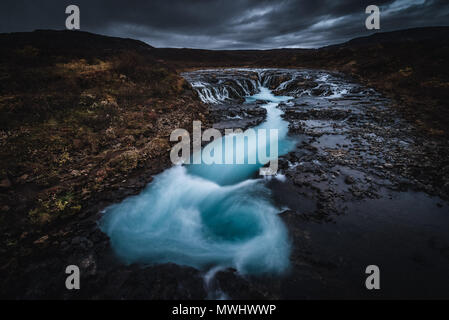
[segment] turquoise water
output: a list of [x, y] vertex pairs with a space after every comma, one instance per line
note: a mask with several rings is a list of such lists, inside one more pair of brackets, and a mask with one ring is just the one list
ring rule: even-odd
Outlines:
[[[110, 238], [112, 247], [119, 258], [126, 264], [137, 263], [150, 264], [170, 262], [206, 270], [216, 267], [233, 267], [243, 274], [279, 273], [285, 271], [289, 265], [290, 246], [286, 229], [277, 214], [281, 210], [272, 204], [270, 190], [266, 188], [264, 179], [257, 178], [257, 172], [264, 163], [258, 162], [252, 165], [230, 164], [196, 165], [176, 166], [166, 170], [155, 178], [139, 195], [127, 198], [121, 203], [108, 207], [100, 223], [100, 227]], [[281, 118], [282, 111], [276, 108], [279, 102], [288, 100], [289, 97], [274, 96], [267, 88], [261, 87], [259, 93], [246, 99], [248, 103], [257, 100], [269, 101], [264, 106], [267, 110], [267, 120], [254, 129], [278, 129], [278, 139], [279, 156], [294, 148], [295, 142], [287, 136], [288, 123]], [[262, 150], [251, 146], [245, 154], [245, 159]], [[269, 139], [260, 144], [262, 148], [270, 148]], [[225, 136], [224, 142], [232, 137]], [[217, 140], [210, 144], [221, 142]]]
[[[191, 165], [187, 168], [189, 173], [200, 176], [204, 178], [222, 185], [234, 184], [250, 178], [257, 174], [260, 168], [268, 162], [266, 161], [259, 161], [259, 155], [265, 153], [268, 159], [271, 152], [269, 134], [270, 136], [270, 129], [276, 129], [278, 138], [277, 154], [281, 155], [285, 154], [293, 148], [295, 144], [294, 140], [287, 136], [288, 130], [288, 123], [281, 118], [282, 111], [276, 107], [280, 102], [289, 100], [291, 97], [281, 96], [274, 96], [268, 88], [261, 87], [260, 92], [252, 96], [246, 98], [247, 103], [255, 102], [257, 99], [269, 102], [263, 106], [267, 111], [267, 116], [266, 121], [254, 128], [256, 139], [254, 144], [249, 144], [247, 138], [243, 139], [237, 139], [236, 136], [243, 136], [242, 134], [238, 135], [227, 135], [219, 140], [211, 142], [207, 147], [211, 149], [218, 145], [222, 145], [222, 163], [225, 163], [226, 155], [226, 145], [231, 145], [234, 155], [240, 150], [244, 150], [244, 164], [235, 165], [237, 156], [234, 156], [232, 164]], [[266, 140], [260, 139], [257, 134], [260, 130], [265, 130], [266, 134]], [[249, 164], [248, 159], [256, 159], [255, 164]]]

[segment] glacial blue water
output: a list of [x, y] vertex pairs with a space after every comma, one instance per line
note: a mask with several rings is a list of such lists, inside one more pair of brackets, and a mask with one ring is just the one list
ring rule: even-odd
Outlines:
[[[277, 150], [276, 155], [272, 158], [277, 158], [277, 155], [284, 155], [294, 147], [295, 141], [288, 137], [288, 123], [281, 118], [282, 111], [276, 107], [280, 102], [289, 100], [291, 97], [283, 96], [275, 96], [267, 87], [260, 87], [260, 92], [245, 99], [247, 103], [255, 102], [257, 99], [269, 102], [263, 106], [267, 111], [267, 120], [255, 128], [251, 128], [247, 131], [253, 131], [255, 135], [254, 143], [249, 143], [248, 138], [243, 134], [237, 134], [227, 135], [222, 138], [208, 144], [206, 148], [201, 151], [203, 154], [208, 150], [217, 150], [221, 149], [222, 158], [222, 164], [196, 165], [192, 165], [188, 166], [188, 172], [219, 184], [224, 185], [234, 184], [250, 178], [258, 174], [259, 169], [269, 161], [261, 161], [260, 154], [265, 154], [267, 159], [270, 160], [270, 152], [276, 150], [271, 150], [270, 139], [270, 130], [273, 129], [277, 130]], [[243, 150], [243, 164], [236, 165], [237, 154]], [[225, 164], [226, 156], [229, 155], [229, 150], [232, 150], [233, 160], [230, 164]], [[265, 131], [266, 139], [259, 139], [259, 131]], [[231, 146], [226, 153], [226, 145]], [[253, 165], [248, 159], [254, 159]], [[242, 136], [242, 140], [237, 138]]]
[[[112, 247], [119, 258], [125, 263], [155, 264], [168, 262], [190, 266], [203, 270], [231, 267], [236, 269], [242, 274], [280, 273], [288, 269], [290, 248], [286, 229], [278, 215], [280, 209], [274, 206], [271, 200], [270, 190], [265, 186], [266, 180], [257, 177], [258, 170], [264, 163], [259, 162], [250, 165], [234, 164], [194, 164], [172, 167], [159, 174], [139, 195], [130, 197], [120, 203], [107, 208], [100, 222], [100, 227], [110, 238]], [[279, 156], [294, 148], [295, 142], [287, 136], [288, 123], [281, 118], [282, 111], [276, 107], [282, 101], [287, 101], [289, 97], [273, 95], [269, 89], [261, 87], [260, 92], [247, 98], [247, 102], [258, 100], [268, 101], [263, 107], [267, 109], [267, 120], [254, 129], [278, 129], [278, 144]], [[259, 148], [249, 146], [245, 156], [246, 161], [251, 154], [265, 148], [265, 142], [270, 147], [268, 138]], [[210, 145], [224, 142], [216, 139]], [[228, 136], [221, 138], [225, 141], [234, 137]]]

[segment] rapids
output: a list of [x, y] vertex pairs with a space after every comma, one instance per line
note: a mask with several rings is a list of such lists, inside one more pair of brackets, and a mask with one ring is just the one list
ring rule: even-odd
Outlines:
[[[110, 237], [112, 247], [119, 258], [125, 263], [155, 264], [168, 262], [190, 266], [203, 270], [232, 267], [236, 269], [242, 274], [282, 273], [289, 267], [290, 246], [287, 231], [277, 214], [282, 211], [272, 203], [270, 190], [265, 186], [266, 180], [257, 176], [259, 168], [265, 163], [253, 164], [219, 164], [207, 165], [203, 163], [172, 167], [159, 174], [139, 195], [127, 198], [122, 202], [106, 208], [100, 224], [101, 229]], [[288, 123], [281, 118], [282, 111], [277, 108], [278, 104], [291, 98], [287, 96], [275, 96], [267, 87], [269, 80], [262, 81], [264, 70], [233, 70], [232, 75], [220, 74], [221, 80], [208, 82], [209, 73], [199, 72], [185, 75], [204, 102], [211, 103], [223, 102], [229, 99], [243, 99], [247, 102], [264, 101], [263, 107], [267, 109], [267, 119], [255, 129], [278, 129], [278, 155], [283, 155], [295, 147], [295, 141], [288, 136]], [[259, 152], [249, 146], [248, 153]], [[223, 140], [232, 139], [232, 136], [224, 136]], [[218, 139], [210, 143], [219, 143]], [[252, 76], [248, 78], [248, 71]]]

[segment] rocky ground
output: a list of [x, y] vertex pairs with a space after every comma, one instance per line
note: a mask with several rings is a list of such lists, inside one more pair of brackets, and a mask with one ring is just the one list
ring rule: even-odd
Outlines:
[[[144, 289], [138, 288], [135, 294], [125, 283], [132, 268], [119, 267], [108, 261], [109, 249], [108, 239], [98, 230], [97, 222], [101, 209], [132, 194], [136, 194], [151, 180], [153, 175], [170, 166], [170, 133], [177, 128], [192, 129], [192, 120], [202, 120], [204, 127], [208, 125], [208, 110], [187, 82], [168, 66], [153, 59], [149, 54], [151, 47], [138, 41], [111, 38], [84, 33], [44, 32], [0, 35], [1, 51], [0, 71], [3, 84], [0, 90], [0, 211], [1, 240], [0, 245], [0, 296], [4, 298], [56, 298], [109, 297], [122, 298], [135, 295]], [[83, 279], [92, 279], [83, 294], [71, 294], [64, 288], [65, 269], [68, 264], [81, 265]], [[178, 281], [172, 280], [173, 291], [168, 283], [161, 284], [160, 290], [153, 291], [156, 285], [152, 285], [151, 294], [141, 296], [164, 297], [177, 296]], [[105, 290], [109, 282], [122, 289]], [[159, 272], [172, 276], [174, 272], [162, 268]], [[71, 37], [76, 48], [67, 45]], [[151, 271], [141, 272], [151, 276]]]
[[[448, 164], [449, 146], [446, 139], [436, 136], [425, 135], [393, 108], [391, 102], [373, 90], [352, 83], [347, 86], [347, 93], [337, 98], [323, 97], [319, 98], [299, 97], [281, 105], [285, 119], [290, 122], [290, 133], [298, 138], [300, 142], [296, 150], [283, 157], [279, 165], [286, 178], [284, 182], [273, 181], [271, 186], [278, 203], [289, 208], [281, 214], [291, 232], [294, 249], [292, 261], [295, 266], [290, 279], [298, 291], [292, 297], [434, 297], [447, 297], [447, 278], [444, 271], [449, 265], [449, 238], [445, 230], [449, 220], [449, 185]], [[363, 287], [363, 271], [368, 264], [376, 264], [385, 269], [385, 290], [377, 294], [369, 294]], [[315, 284], [303, 279], [315, 279]]]
[[213, 123], [212, 127], [222, 131], [226, 129], [240, 129], [245, 130], [251, 127], [255, 127], [266, 119], [266, 109], [260, 106], [261, 102], [259, 103], [237, 104], [238, 105], [230, 104], [218, 104], [210, 105], [210, 115]]

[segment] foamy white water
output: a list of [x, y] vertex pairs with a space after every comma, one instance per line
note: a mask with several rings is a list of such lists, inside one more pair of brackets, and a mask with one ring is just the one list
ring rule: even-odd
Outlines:
[[[149, 184], [141, 194], [126, 199], [122, 202], [106, 209], [100, 227], [110, 237], [112, 246], [118, 257], [125, 263], [137, 263], [150, 264], [171, 262], [204, 270], [232, 267], [236, 269], [242, 274], [280, 273], [288, 268], [290, 248], [286, 229], [277, 214], [281, 210], [273, 205], [269, 188], [265, 187], [265, 180], [251, 178], [264, 163], [258, 163], [251, 165], [208, 165], [204, 164], [173, 167], [156, 176], [153, 182]], [[255, 129], [270, 129], [274, 128], [279, 130], [279, 155], [284, 154], [296, 145], [287, 135], [288, 128], [287, 123], [279, 116], [283, 113], [277, 106], [279, 102], [288, 100], [289, 97], [274, 96], [268, 88], [261, 87], [260, 92], [247, 98], [247, 101], [264, 100], [269, 102], [264, 106], [267, 110], [267, 120]], [[257, 148], [249, 148], [248, 153], [257, 152]]]

